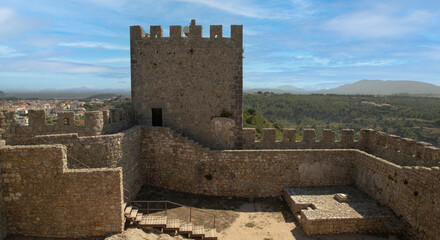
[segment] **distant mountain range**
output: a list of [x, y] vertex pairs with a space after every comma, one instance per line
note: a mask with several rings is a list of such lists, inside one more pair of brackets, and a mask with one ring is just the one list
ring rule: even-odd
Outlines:
[[413, 81], [393, 81], [371, 80], [363, 80], [350, 84], [346, 84], [333, 89], [322, 91], [323, 93], [342, 94], [352, 95], [355, 94], [366, 94], [383, 95], [402, 94], [419, 95], [440, 94], [440, 87], [433, 84], [423, 82]]
[[[427, 96], [440, 97], [440, 86], [428, 83], [415, 81], [398, 81], [368, 80], [361, 80], [351, 84], [347, 84], [331, 89], [315, 91], [309, 91], [290, 85], [285, 85], [274, 88], [252, 88], [244, 89], [244, 92], [271, 92], [279, 94], [285, 93], [302, 94], [331, 94], [354, 95], [393, 95], [401, 94], [419, 96]], [[28, 98], [50, 99], [52, 98], [75, 99], [85, 99], [95, 95], [130, 95], [131, 93], [130, 89], [95, 89], [84, 87], [78, 87], [80, 88], [62, 89], [46, 89], [38, 91], [18, 91], [0, 92], [0, 98], [5, 97]]]
[[361, 80], [351, 84], [347, 84], [331, 89], [315, 91], [307, 91], [290, 85], [277, 87], [278, 88], [261, 88], [245, 89], [244, 92], [257, 92], [259, 91], [264, 92], [283, 93], [306, 94], [320, 93], [321, 94], [332, 94], [355, 95], [390, 95], [403, 94], [425, 96], [440, 96], [440, 86], [428, 83], [415, 81], [399, 81], [367, 80]]

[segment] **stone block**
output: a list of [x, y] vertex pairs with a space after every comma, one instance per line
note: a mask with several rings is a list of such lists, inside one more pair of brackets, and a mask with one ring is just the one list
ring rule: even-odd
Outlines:
[[190, 29], [189, 36], [187, 36], [191, 39], [198, 39], [202, 38], [202, 26], [200, 25], [190, 25], [189, 28]]
[[284, 128], [283, 131], [283, 142], [295, 142], [296, 140], [296, 129]]
[[150, 37], [153, 38], [162, 38], [163, 35], [163, 31], [162, 26], [150, 26]]
[[335, 132], [333, 130], [329, 129], [323, 129], [322, 132], [321, 142], [324, 143], [331, 144], [329, 143], [334, 143], [335, 141]]
[[354, 130], [352, 129], [344, 129], [340, 131], [341, 137], [341, 141], [340, 141], [342, 146], [347, 147], [352, 147], [354, 143]]
[[255, 142], [256, 134], [256, 129], [254, 128], [244, 128], [242, 129], [243, 135], [243, 140], [245, 144], [248, 143], [253, 143]]
[[276, 130], [273, 128], [263, 128], [262, 131], [262, 142], [267, 143], [274, 143], [276, 138]]
[[210, 38], [212, 39], [216, 39], [224, 37], [222, 35], [222, 25], [211, 25], [210, 28]]
[[170, 26], [170, 38], [174, 39], [178, 39], [182, 38], [182, 26]]
[[315, 135], [316, 137], [315, 129], [303, 129], [303, 138], [302, 142], [307, 143], [315, 143]]

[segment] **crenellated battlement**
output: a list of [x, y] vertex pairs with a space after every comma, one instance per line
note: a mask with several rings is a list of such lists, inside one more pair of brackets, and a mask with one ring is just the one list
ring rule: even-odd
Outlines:
[[440, 166], [440, 149], [428, 143], [388, 134], [383, 132], [367, 129], [359, 131], [360, 139], [356, 141], [354, 137], [355, 133], [353, 129], [344, 129], [340, 131], [340, 139], [336, 140], [334, 131], [327, 129], [322, 129], [321, 139], [316, 139], [316, 133], [315, 129], [302, 129], [302, 140], [296, 142], [296, 129], [283, 129], [283, 134], [282, 141], [276, 141], [275, 133], [275, 129], [271, 128], [262, 129], [262, 137], [261, 141], [256, 141], [256, 130], [252, 128], [243, 128], [243, 149], [336, 149], [341, 148], [343, 149], [356, 148], [386, 159], [403, 166]]
[[47, 124], [46, 119], [46, 114], [45, 110], [29, 110], [28, 114], [29, 122], [29, 126], [19, 126], [16, 122], [14, 113], [5, 111], [1, 113], [1, 124], [0, 129], [2, 129], [1, 136], [6, 142], [8, 144], [20, 144], [25, 143], [33, 137], [37, 135], [56, 134], [76, 133], [81, 136], [92, 136], [113, 133], [122, 131], [131, 127], [134, 125], [133, 118], [133, 114], [131, 110], [121, 109], [111, 109], [104, 111], [92, 111], [84, 113], [84, 125], [76, 125], [73, 112], [59, 112], [57, 115], [58, 118], [55, 124]]
[[372, 154], [389, 160], [397, 163], [401, 165], [418, 166], [440, 166], [440, 149], [432, 145], [432, 144], [407, 138], [403, 138], [395, 135], [387, 134], [387, 133], [370, 129], [360, 130], [359, 148]]
[[210, 25], [209, 33], [210, 33], [208, 38], [203, 38], [203, 31], [201, 25], [196, 25], [194, 19], [188, 27], [188, 32], [184, 34], [184, 28], [179, 25], [173, 25], [169, 27], [169, 37], [165, 37], [163, 34], [163, 30], [162, 26], [158, 25], [151, 25], [148, 33], [140, 26], [131, 26], [130, 29], [132, 39], [141, 40], [139, 39], [152, 41], [164, 39], [181, 40], [195, 40], [199, 39], [220, 40], [230, 40], [242, 43], [243, 29], [242, 25], [230, 25], [231, 32], [231, 36], [228, 38], [223, 36], [223, 25]]
[[288, 128], [283, 129], [282, 141], [276, 141], [276, 130], [273, 128], [264, 128], [262, 131], [262, 137], [261, 141], [256, 141], [256, 130], [252, 128], [243, 128], [243, 148], [248, 149], [309, 149], [316, 148], [320, 149], [333, 148], [355, 148], [359, 142], [354, 139], [354, 129], [344, 129], [340, 131], [340, 140], [335, 140], [335, 132], [329, 129], [323, 129], [320, 141], [316, 139], [316, 133], [315, 129], [302, 129], [302, 141], [296, 141], [296, 129]]

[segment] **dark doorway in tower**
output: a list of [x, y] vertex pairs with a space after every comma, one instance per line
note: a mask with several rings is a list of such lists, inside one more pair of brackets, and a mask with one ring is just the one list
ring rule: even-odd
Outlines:
[[162, 108], [152, 108], [152, 126], [162, 126]]

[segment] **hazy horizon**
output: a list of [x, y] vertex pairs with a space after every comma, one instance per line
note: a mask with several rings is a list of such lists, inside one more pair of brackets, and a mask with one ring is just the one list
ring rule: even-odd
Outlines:
[[169, 25], [188, 25], [192, 18], [203, 26], [203, 37], [209, 36], [209, 25], [223, 24], [224, 37], [230, 36], [230, 24], [243, 24], [244, 57], [243, 66], [244, 88], [272, 88], [284, 85], [289, 85], [308, 90], [328, 89], [365, 79], [422, 81], [440, 86], [440, 35], [437, 30], [440, 26], [440, 1], [365, 1], [312, 1], [304, 0], [268, 1], [168, 0], [164, 1], [90, 0], [60, 1], [38, 0], [34, 1], [3, 1], [0, 5], [0, 90], [6, 91], [79, 88], [84, 87], [96, 89], [130, 89], [129, 25], [141, 25], [148, 33], [150, 25], [162, 25], [165, 37], [169, 36]]

